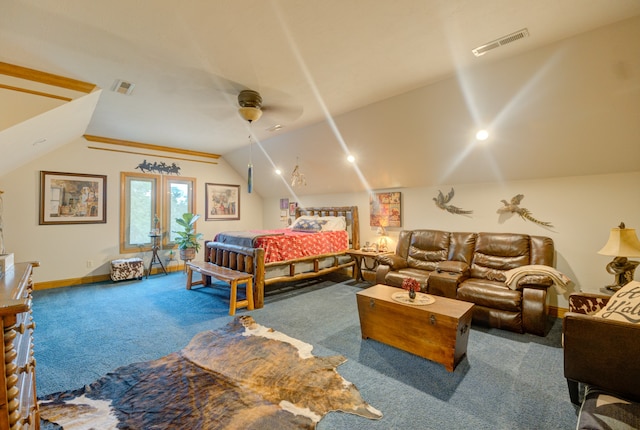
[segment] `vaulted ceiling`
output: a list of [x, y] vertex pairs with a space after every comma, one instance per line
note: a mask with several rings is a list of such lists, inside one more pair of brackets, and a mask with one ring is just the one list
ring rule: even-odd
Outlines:
[[[272, 173], [279, 166], [287, 176], [298, 161], [309, 182], [299, 193], [337, 193], [362, 189], [553, 176], [564, 174], [606, 173], [634, 166], [604, 160], [600, 152], [582, 166], [568, 166], [572, 155], [611, 135], [611, 130], [588, 127], [591, 120], [609, 121], [612, 129], [624, 128], [624, 135], [615, 136], [623, 151], [639, 135], [627, 125], [639, 112], [639, 55], [629, 59], [629, 49], [638, 53], [638, 42], [628, 41], [608, 47], [596, 36], [591, 50], [588, 40], [562, 46], [574, 37], [626, 19], [621, 40], [638, 33], [640, 11], [638, 0], [393, 0], [320, 0], [215, 0], [204, 2], [146, 1], [0, 0], [0, 61], [97, 85], [88, 93], [71, 94], [69, 104], [12, 90], [24, 83], [3, 74], [0, 80], [0, 150], [15, 158], [0, 160], [0, 174], [84, 134], [219, 154], [244, 176], [249, 156], [249, 133], [257, 143], [250, 154], [256, 171], [256, 192], [265, 195], [283, 195], [287, 184]], [[596, 94], [581, 90], [594, 85], [580, 74], [545, 82], [556, 62], [567, 61], [560, 50], [566, 49], [576, 68], [592, 52], [608, 52], [612, 76], [599, 76], [600, 70], [582, 70], [607, 87]], [[494, 125], [506, 109], [527, 115], [527, 122], [502, 122], [503, 147], [498, 157], [467, 147], [473, 125]], [[237, 115], [237, 92], [249, 88], [262, 93], [264, 117], [250, 126]], [[530, 35], [475, 58], [472, 49], [524, 28]], [[591, 95], [610, 102], [597, 117], [592, 110], [576, 116], [572, 103], [589, 104]], [[566, 137], [548, 119], [567, 115], [566, 127], [587, 127]], [[478, 160], [500, 169], [491, 176], [478, 174]], [[118, 79], [135, 85], [129, 96], [115, 91]], [[356, 155], [355, 168], [342, 162], [347, 153]], [[459, 158], [466, 152], [478, 152], [475, 158]], [[505, 141], [523, 146], [508, 151]], [[477, 100], [472, 102], [471, 88], [478, 89]], [[57, 111], [54, 115], [41, 119], [40, 113]], [[435, 167], [437, 160], [446, 161], [446, 167]], [[568, 146], [558, 151], [559, 138]], [[545, 88], [534, 87], [543, 80]]]

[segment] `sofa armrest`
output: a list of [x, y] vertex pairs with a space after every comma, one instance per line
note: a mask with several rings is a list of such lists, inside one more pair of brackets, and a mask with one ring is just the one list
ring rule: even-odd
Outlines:
[[428, 293], [439, 296], [455, 299], [457, 298], [457, 289], [459, 284], [468, 278], [468, 270], [466, 274], [451, 272], [439, 272], [435, 271], [430, 273], [427, 281], [428, 289], [427, 288]]
[[387, 254], [383, 255], [377, 255], [376, 259], [379, 265], [384, 265], [389, 266], [390, 270], [395, 271], [408, 267], [407, 260], [401, 257], [396, 254]]
[[640, 324], [633, 324], [617, 321], [613, 321], [578, 313], [568, 312], [563, 319], [564, 358], [564, 375], [569, 380], [596, 386], [631, 400], [640, 401], [640, 385], [636, 382], [640, 380], [640, 363], [637, 359], [640, 354]]
[[610, 296], [600, 294], [577, 292], [569, 295], [568, 303], [570, 312], [579, 313], [589, 315], [595, 314], [602, 309], [606, 305], [610, 298]]
[[468, 264], [464, 262], [458, 261], [452, 261], [448, 260], [446, 261], [441, 261], [436, 264], [436, 272], [440, 273], [443, 272], [447, 272], [451, 274], [460, 274], [468, 278], [470, 269]]
[[376, 268], [375, 276], [375, 280], [376, 284], [385, 284], [386, 279], [386, 275], [390, 272], [391, 269], [389, 265], [379, 263]]
[[549, 276], [545, 275], [526, 275], [520, 279], [517, 283], [517, 288], [520, 289], [527, 287], [530, 288], [542, 288], [546, 289], [553, 285], [554, 283], [553, 279]]

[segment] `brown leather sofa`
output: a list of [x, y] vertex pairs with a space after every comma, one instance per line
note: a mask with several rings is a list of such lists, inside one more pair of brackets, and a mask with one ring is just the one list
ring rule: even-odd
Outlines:
[[553, 240], [547, 237], [507, 233], [482, 233], [448, 232], [436, 230], [404, 230], [400, 232], [395, 254], [377, 256], [376, 282], [401, 288], [402, 280], [409, 277], [417, 279], [427, 293], [475, 303], [473, 320], [477, 323], [522, 333], [526, 332], [544, 336], [546, 332], [547, 309], [546, 300], [547, 290], [553, 283], [553, 279], [544, 275], [528, 275], [521, 278], [513, 289], [505, 283], [507, 270], [530, 265], [541, 265], [553, 267], [554, 255]]

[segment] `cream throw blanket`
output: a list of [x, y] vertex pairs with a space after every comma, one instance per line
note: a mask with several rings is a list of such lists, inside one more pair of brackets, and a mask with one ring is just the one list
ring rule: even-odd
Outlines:
[[566, 291], [566, 287], [572, 280], [565, 275], [550, 266], [542, 265], [527, 265], [509, 270], [505, 272], [506, 278], [505, 282], [510, 288], [516, 290], [519, 280], [528, 275], [538, 275], [549, 276], [553, 281], [558, 293], [562, 293]]

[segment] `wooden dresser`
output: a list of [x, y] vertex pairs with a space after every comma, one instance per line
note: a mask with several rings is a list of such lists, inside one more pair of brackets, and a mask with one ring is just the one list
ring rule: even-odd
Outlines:
[[35, 262], [30, 263], [17, 263], [0, 278], [0, 312], [1, 334], [4, 348], [0, 349], [0, 429], [7, 430], [39, 429], [40, 424], [37, 400], [35, 370], [35, 362], [33, 348], [33, 331], [35, 327], [31, 314], [32, 269], [39, 264]]

